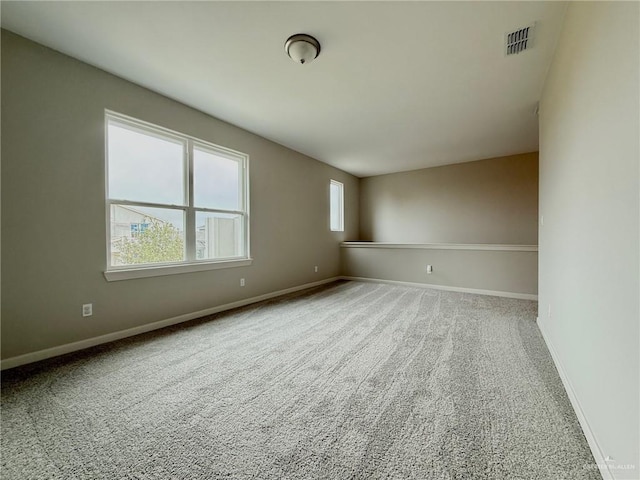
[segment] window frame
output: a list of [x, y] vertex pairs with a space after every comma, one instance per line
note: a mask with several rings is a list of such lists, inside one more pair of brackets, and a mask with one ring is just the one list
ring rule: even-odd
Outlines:
[[[105, 174], [106, 240], [106, 263], [105, 278], [109, 281], [158, 276], [233, 267], [246, 266], [253, 262], [250, 254], [249, 175], [249, 155], [185, 134], [110, 110], [105, 109], [104, 126], [105, 156], [104, 160]], [[183, 204], [170, 204], [110, 198], [109, 187], [109, 127], [112, 123], [146, 135], [177, 142], [182, 144], [182, 161], [184, 172], [184, 195]], [[161, 208], [173, 210], [182, 210], [184, 221], [184, 261], [153, 263], [111, 266], [112, 257], [111, 244], [111, 205], [117, 205]], [[200, 207], [194, 206], [194, 148], [209, 152], [239, 163], [239, 177], [238, 186], [240, 190], [239, 210], [234, 210]], [[243, 254], [239, 256], [211, 259], [196, 259], [197, 242], [196, 235], [196, 216], [197, 212], [233, 214], [242, 217], [242, 234], [241, 238]]]
[[[344, 184], [341, 182], [331, 179], [330, 178], [329, 191], [329, 227], [332, 232], [344, 232]], [[332, 196], [332, 186], [336, 186], [339, 187], [340, 196], [339, 197], [339, 224], [338, 228], [334, 229], [333, 226], [333, 217], [332, 204], [333, 204], [331, 196]]]

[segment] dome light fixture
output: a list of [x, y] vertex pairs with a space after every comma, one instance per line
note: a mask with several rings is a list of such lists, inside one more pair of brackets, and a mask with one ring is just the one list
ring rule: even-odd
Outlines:
[[297, 63], [302, 64], [310, 63], [313, 60], [320, 54], [321, 47], [319, 42], [312, 36], [305, 34], [295, 34], [288, 38], [285, 43], [285, 50], [291, 59]]

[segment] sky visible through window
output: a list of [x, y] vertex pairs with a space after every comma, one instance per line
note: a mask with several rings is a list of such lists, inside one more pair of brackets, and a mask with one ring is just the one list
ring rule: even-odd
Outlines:
[[159, 138], [115, 125], [110, 123], [108, 136], [109, 162], [109, 196], [113, 199], [124, 199], [132, 201], [140, 201], [173, 205], [184, 205], [185, 196], [184, 187], [185, 183], [184, 178], [183, 151], [184, 147], [182, 143]]
[[332, 180], [330, 184], [330, 229], [333, 231], [343, 231], [343, 185], [340, 183]]
[[231, 210], [237, 210], [241, 208], [239, 195], [240, 165], [237, 161], [218, 156], [211, 152], [194, 148], [194, 206], [198, 207]]
[[[169, 205], [186, 205], [184, 152], [185, 146], [181, 141], [158, 137], [118, 125], [111, 122], [108, 127], [109, 171], [109, 198], [114, 199], [121, 199]], [[238, 210], [242, 208], [240, 196], [240, 163], [195, 146], [194, 151], [194, 203], [196, 207], [231, 210]], [[182, 232], [185, 228], [183, 211], [139, 206], [135, 206], [135, 210], [172, 224]], [[204, 217], [198, 216], [199, 223]]]

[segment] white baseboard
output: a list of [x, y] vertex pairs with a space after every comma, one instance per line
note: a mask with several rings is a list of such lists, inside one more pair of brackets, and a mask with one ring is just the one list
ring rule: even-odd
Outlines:
[[342, 276], [341, 279], [348, 280], [394, 284], [422, 288], [428, 288], [440, 290], [486, 295], [503, 297], [530, 300], [538, 300], [538, 295], [512, 292], [497, 291], [460, 287], [446, 286], [440, 285], [398, 281], [372, 278], [360, 277]]
[[332, 277], [326, 279], [297, 286], [273, 292], [194, 312], [181, 315], [136, 327], [50, 348], [13, 357], [5, 359], [0, 361], [0, 371], [50, 358], [121, 339], [144, 333], [209, 315], [251, 304], [301, 290], [340, 280], [341, 277]]
[[552, 342], [550, 340], [545, 331], [544, 322], [540, 322], [538, 317], [537, 323], [560, 377], [587, 441], [596, 463], [600, 468], [599, 470], [604, 480], [615, 480], [614, 476], [605, 460], [605, 456], [591, 428], [582, 408], [579, 400], [557, 354]]

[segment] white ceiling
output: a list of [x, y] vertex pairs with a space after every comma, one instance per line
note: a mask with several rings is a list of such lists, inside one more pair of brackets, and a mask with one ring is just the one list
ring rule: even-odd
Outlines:
[[[298, 151], [361, 177], [533, 151], [538, 149], [537, 118], [534, 113], [567, 7], [563, 2], [125, 2], [1, 2], [3, 27]], [[284, 41], [293, 33], [308, 33], [319, 39], [323, 51], [315, 61], [301, 67], [284, 54]], [[537, 21], [534, 48], [515, 56], [504, 57], [504, 33]]]

